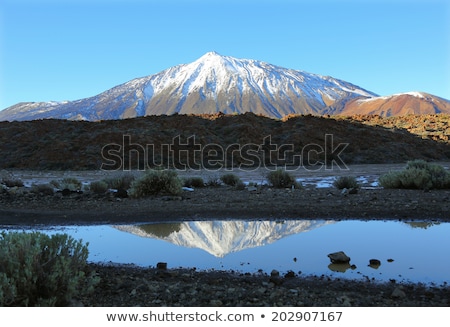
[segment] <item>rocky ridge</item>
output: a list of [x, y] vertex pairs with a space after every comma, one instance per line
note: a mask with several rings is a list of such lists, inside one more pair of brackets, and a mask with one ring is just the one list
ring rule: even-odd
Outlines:
[[[339, 149], [339, 144], [347, 145], [343, 151], [335, 153], [347, 164], [370, 163], [397, 163], [417, 159], [446, 161], [450, 156], [450, 146], [448, 140], [450, 131], [448, 115], [431, 115], [384, 118], [377, 116], [324, 117], [310, 116], [292, 116], [277, 120], [248, 113], [241, 115], [190, 115], [152, 116], [130, 119], [95, 122], [65, 121], [52, 119], [21, 122], [0, 122], [0, 151], [9, 155], [0, 157], [0, 169], [84, 170], [102, 169], [106, 170], [141, 169], [161, 164], [173, 166], [163, 146], [179, 145], [190, 151], [179, 152], [181, 162], [196, 162], [203, 165], [208, 157], [195, 150], [208, 148], [211, 144], [222, 149], [221, 165], [229, 167], [239, 165], [285, 165], [284, 161], [262, 155], [275, 147], [288, 146], [290, 158], [301, 158], [295, 165], [330, 163], [331, 156], [326, 157], [326, 149]], [[234, 157], [224, 152], [231, 146], [258, 150], [259, 162], [246, 160], [253, 153], [234, 152]], [[117, 154], [116, 160], [110, 160], [104, 147], [109, 145], [110, 150]], [[313, 146], [316, 151], [304, 152]]]

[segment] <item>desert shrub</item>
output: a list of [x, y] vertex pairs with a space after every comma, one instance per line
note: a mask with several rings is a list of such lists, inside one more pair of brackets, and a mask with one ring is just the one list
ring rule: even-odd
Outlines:
[[228, 173], [221, 176], [220, 179], [224, 184], [231, 186], [235, 186], [241, 181], [239, 177], [237, 175], [230, 173]]
[[82, 184], [78, 179], [70, 177], [66, 178], [63, 178], [61, 182], [62, 186], [63, 189], [68, 188], [66, 189], [75, 190], [80, 190], [82, 186]]
[[445, 170], [442, 166], [435, 164], [428, 163], [422, 160], [415, 160], [408, 163], [405, 169], [397, 172], [390, 172], [384, 175], [380, 176], [379, 181], [380, 185], [386, 188], [415, 189], [445, 189], [450, 188], [450, 173]]
[[112, 176], [104, 179], [103, 181], [106, 182], [107, 186], [112, 189], [117, 189], [117, 190], [121, 189], [126, 190], [130, 189], [131, 185], [136, 178], [137, 177], [133, 174], [128, 172], [124, 172], [124, 173], [119, 174], [116, 176]]
[[415, 189], [428, 189], [432, 187], [430, 176], [427, 171], [422, 169], [412, 168], [413, 169], [408, 169], [398, 172], [391, 172], [387, 174], [380, 177], [379, 181], [381, 186], [385, 188], [392, 188]]
[[430, 164], [424, 160], [411, 160], [413, 161], [408, 161], [407, 164], [406, 169], [417, 169], [424, 170], [428, 169], [428, 168]]
[[385, 188], [392, 189], [402, 188], [401, 178], [400, 176], [400, 172], [389, 172], [379, 177], [379, 185], [380, 185]]
[[199, 187], [204, 187], [205, 185], [205, 183], [202, 177], [188, 177], [183, 180], [183, 186], [188, 187], [198, 188]]
[[103, 194], [107, 192], [108, 190], [108, 184], [104, 181], [94, 181], [90, 183], [90, 191], [96, 194]]
[[432, 186], [432, 188], [441, 189], [446, 189], [450, 188], [450, 172], [449, 172], [442, 166], [435, 164], [430, 164], [427, 168], [428, 173], [430, 174], [430, 178]]
[[267, 175], [268, 184], [275, 188], [290, 188], [292, 187], [297, 188], [301, 188], [301, 186], [290, 173], [281, 169], [278, 169], [274, 171], [270, 171]]
[[221, 178], [215, 175], [209, 175], [206, 182], [206, 186], [211, 187], [217, 187], [221, 185], [222, 185]]
[[359, 188], [359, 185], [355, 177], [353, 176], [342, 176], [334, 180], [333, 185], [335, 187], [338, 189], [342, 189], [347, 188], [345, 189]]
[[21, 232], [13, 232], [9, 233], [1, 232], [0, 237], [0, 306], [58, 306], [67, 305], [72, 298], [82, 296], [92, 291], [98, 280], [93, 273], [89, 273], [87, 265], [88, 245], [76, 240], [67, 234], [56, 234], [51, 236], [38, 232], [27, 233]]
[[246, 186], [243, 181], [239, 179], [239, 180], [235, 185], [234, 187], [238, 190], [244, 190]]
[[50, 184], [33, 184], [31, 188], [31, 192], [33, 193], [45, 195], [53, 195], [54, 193], [54, 187]]
[[81, 190], [82, 186], [82, 184], [78, 179], [70, 177], [66, 177], [68, 178], [64, 178], [61, 180], [53, 180], [49, 183], [52, 185], [56, 188], [61, 189], [68, 189], [72, 191], [74, 191]]
[[147, 170], [144, 175], [134, 181], [131, 185], [130, 196], [136, 198], [147, 197], [153, 195], [163, 194], [167, 194], [176, 195], [181, 193], [182, 189], [182, 184], [176, 172], [171, 170]]
[[1, 184], [3, 184], [7, 186], [8, 187], [23, 187], [24, 185], [23, 181], [21, 179], [9, 178], [4, 178], [3, 180], [2, 178]]

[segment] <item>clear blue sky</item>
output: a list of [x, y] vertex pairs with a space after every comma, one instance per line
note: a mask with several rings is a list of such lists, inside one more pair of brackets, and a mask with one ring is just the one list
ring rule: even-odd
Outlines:
[[382, 95], [411, 91], [425, 91], [450, 100], [450, 2], [446, 0], [391, 0], [387, 1], [363, 0], [335, 0], [215, 1], [199, 0], [195, 1], [95, 0], [46, 0], [42, 1], [22, 0], [2, 0], [0, 7], [0, 109], [24, 101], [74, 100], [92, 96], [137, 77], [153, 74], [177, 64], [192, 62], [210, 50], [239, 58], [257, 59], [281, 66], [342, 79]]

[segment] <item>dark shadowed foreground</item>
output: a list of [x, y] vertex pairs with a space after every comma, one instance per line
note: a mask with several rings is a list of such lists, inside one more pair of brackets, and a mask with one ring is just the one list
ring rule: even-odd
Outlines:
[[333, 279], [323, 276], [301, 276], [293, 272], [279, 276], [240, 274], [229, 272], [184, 270], [178, 269], [159, 270], [152, 268], [140, 268], [129, 266], [107, 266], [93, 265], [92, 268], [96, 270], [101, 278], [101, 282], [92, 296], [74, 301], [73, 305], [94, 306], [130, 306], [201, 306], [229, 307], [236, 306], [301, 306], [316, 307], [339, 306], [378, 307], [411, 306], [424, 307], [450, 306], [450, 289], [449, 285], [429, 286], [418, 284], [399, 284], [394, 281], [385, 283], [376, 283], [370, 280], [364, 281], [357, 281]]

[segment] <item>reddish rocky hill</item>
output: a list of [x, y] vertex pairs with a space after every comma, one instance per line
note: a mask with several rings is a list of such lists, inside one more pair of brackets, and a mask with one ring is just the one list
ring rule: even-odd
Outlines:
[[450, 114], [450, 102], [444, 99], [427, 93], [417, 92], [410, 92], [408, 93], [398, 94], [384, 97], [362, 98], [350, 100], [340, 114], [343, 115], [379, 115], [385, 117], [407, 115], [438, 114], [443, 113]]

